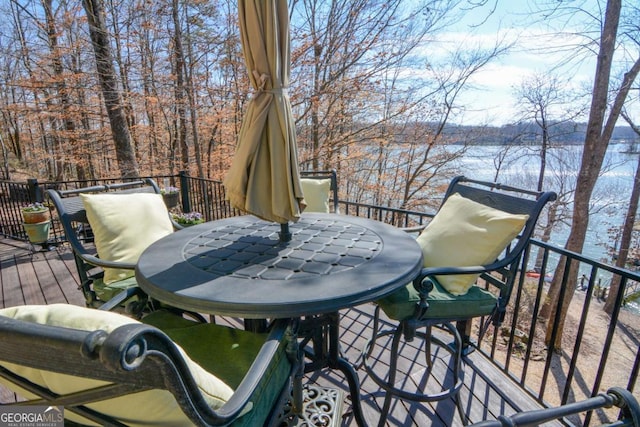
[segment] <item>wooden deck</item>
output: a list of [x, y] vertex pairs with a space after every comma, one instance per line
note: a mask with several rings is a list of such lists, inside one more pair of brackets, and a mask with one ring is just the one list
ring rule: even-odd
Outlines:
[[[77, 289], [78, 280], [72, 255], [68, 246], [63, 245], [46, 252], [32, 252], [28, 244], [5, 239], [0, 241], [0, 306], [5, 307], [27, 304], [67, 303], [84, 306], [83, 294]], [[533, 399], [527, 397], [521, 389], [489, 363], [483, 356], [475, 352], [467, 358], [465, 368], [465, 384], [461, 392], [462, 406], [472, 423], [487, 419], [493, 419], [502, 414], [509, 415], [519, 411], [540, 408]], [[394, 400], [387, 425], [396, 426], [463, 426], [453, 401], [449, 400], [431, 403], [410, 403]], [[362, 349], [371, 332], [373, 305], [366, 305], [342, 311], [341, 345], [345, 355], [352, 363], [357, 363]], [[384, 394], [372, 380], [368, 378], [364, 369], [359, 369], [361, 388], [365, 417], [370, 425], [377, 425]], [[421, 342], [416, 340], [403, 346], [401, 365], [406, 368], [411, 367], [412, 375], [407, 381], [420, 377], [425, 368], [423, 355], [418, 355], [416, 346]], [[308, 375], [306, 381], [343, 390], [347, 396], [346, 382], [339, 372], [325, 370]], [[347, 398], [345, 402], [341, 426], [355, 425]], [[0, 388], [0, 402], [12, 402], [15, 398], [14, 394]], [[389, 360], [384, 354], [377, 355], [376, 369], [384, 369]], [[442, 370], [447, 369], [447, 356], [436, 354], [440, 363], [433, 369]], [[225, 319], [232, 324], [241, 324], [237, 319]]]

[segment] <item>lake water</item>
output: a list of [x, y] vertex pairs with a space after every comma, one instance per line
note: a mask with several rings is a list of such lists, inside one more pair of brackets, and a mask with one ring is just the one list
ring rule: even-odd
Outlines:
[[[603, 171], [595, 187], [590, 208], [591, 213], [585, 244], [582, 253], [586, 256], [609, 264], [613, 263], [607, 249], [617, 244], [614, 237], [608, 231], [612, 226], [621, 229], [627, 210], [638, 160], [638, 154], [627, 153], [628, 145], [614, 144], [609, 146], [603, 165]], [[494, 160], [506, 149], [502, 146], [476, 146], [470, 148], [460, 162], [459, 166], [462, 173], [474, 178], [491, 181], [495, 180], [504, 184], [518, 186], [524, 188], [536, 188], [540, 165], [539, 155], [535, 152], [540, 147], [529, 147], [517, 149], [509, 148], [513, 152], [508, 152], [496, 180], [496, 168]], [[565, 146], [551, 149], [548, 155], [544, 189], [555, 191], [560, 194], [563, 188], [575, 188], [575, 182], [581, 159], [582, 146]], [[560, 223], [554, 229], [549, 242], [564, 248], [570, 230], [569, 223]], [[605, 272], [599, 278], [605, 286], [610, 282], [610, 275]], [[634, 312], [640, 313], [640, 304], [632, 303], [627, 308]], [[566, 200], [573, 201], [572, 193]]]
[[[635, 171], [638, 161], [638, 155], [625, 153], [627, 145], [615, 144], [610, 146], [604, 161], [603, 171], [594, 190], [588, 231], [583, 254], [601, 261], [610, 262], [611, 258], [607, 251], [607, 246], [612, 246], [615, 242], [607, 231], [613, 226], [622, 226], [631, 192]], [[548, 154], [544, 189], [555, 191], [560, 194], [563, 188], [574, 188], [582, 153], [582, 146], [564, 146], [550, 149]], [[539, 157], [535, 151], [540, 147], [527, 147], [518, 149], [510, 148], [497, 178], [498, 182], [529, 188], [536, 188], [540, 165]], [[496, 173], [495, 159], [505, 148], [501, 146], [476, 146], [470, 148], [460, 162], [461, 171], [469, 177], [493, 181]], [[564, 247], [569, 231], [569, 224], [561, 223], [553, 230], [550, 242], [559, 246]], [[566, 198], [570, 201], [574, 198], [572, 194]]]

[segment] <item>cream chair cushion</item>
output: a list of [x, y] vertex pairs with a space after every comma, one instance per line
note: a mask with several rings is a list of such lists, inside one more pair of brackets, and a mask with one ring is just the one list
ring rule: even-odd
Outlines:
[[[485, 265], [495, 260], [498, 256], [523, 228], [529, 216], [512, 214], [492, 208], [463, 197], [456, 192], [448, 198], [433, 219], [417, 239], [422, 249], [425, 267], [451, 267]], [[477, 278], [476, 273], [466, 275], [457, 275], [435, 276], [446, 291], [454, 295], [465, 295]]]
[[[145, 419], [145, 425], [168, 426], [185, 426], [192, 425], [191, 421], [185, 416], [172, 394], [165, 390], [150, 390], [87, 405], [99, 412], [116, 417], [128, 425], [140, 425], [131, 422], [135, 420]], [[0, 315], [28, 322], [87, 331], [100, 330], [110, 332], [123, 325], [140, 322], [131, 318], [115, 313], [66, 304], [51, 304], [12, 307], [0, 310]], [[35, 369], [0, 361], [2, 366], [56, 393], [63, 394], [89, 389], [108, 383], [101, 381]], [[182, 348], [177, 346], [209, 405], [214, 409], [220, 408], [233, 394], [233, 390], [222, 381], [205, 370], [189, 358]], [[87, 424], [88, 420], [66, 411], [65, 416], [73, 421]], [[25, 390], [15, 390], [25, 397], [30, 398], [36, 397]], [[69, 363], [74, 363], [74, 359], [81, 355], [69, 355]]]
[[331, 178], [323, 179], [301, 178], [301, 184], [305, 202], [307, 206], [304, 212], [311, 212], [330, 213], [330, 208], [329, 204], [331, 185]]
[[[143, 193], [134, 194], [81, 194], [89, 223], [94, 233], [96, 249], [100, 258], [111, 261], [119, 262], [136, 263], [141, 253], [153, 242], [173, 232], [173, 227], [161, 194]], [[134, 270], [107, 268], [105, 272], [104, 281], [106, 285], [134, 276]]]

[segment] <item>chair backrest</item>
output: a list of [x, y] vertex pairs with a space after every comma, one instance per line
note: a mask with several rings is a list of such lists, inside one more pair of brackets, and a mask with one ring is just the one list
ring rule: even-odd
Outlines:
[[[167, 390], [173, 395], [177, 404], [194, 425], [227, 425], [237, 419], [233, 425], [244, 425], [243, 416], [251, 401], [255, 412], [246, 418], [248, 425], [261, 424], [260, 417], [267, 417], [274, 404], [270, 391], [266, 409], [260, 406], [261, 392], [271, 387], [276, 394], [288, 392], [287, 376], [276, 380], [269, 375], [275, 364], [291, 376], [295, 370], [296, 356], [287, 352], [295, 348], [288, 322], [276, 321], [249, 370], [226, 403], [216, 410], [211, 408], [199, 387], [204, 371], [193, 373], [193, 364], [168, 336], [159, 329], [140, 323], [121, 324], [110, 332], [99, 330], [88, 331], [21, 320], [0, 315], [0, 336], [4, 337], [0, 351], [0, 379], [24, 398], [31, 399], [35, 405], [64, 406], [65, 410], [102, 425], [122, 426], [126, 424], [147, 425], [146, 415], [167, 399], [154, 394], [150, 398], [158, 398], [159, 402], [146, 402], [131, 416], [131, 408], [121, 408], [110, 400], [152, 390]], [[138, 420], [130, 418], [122, 424], [114, 414], [120, 414], [127, 410], [127, 417], [140, 416]], [[59, 395], [47, 387], [65, 387], [69, 389], [64, 395]], [[60, 386], [63, 377], [55, 377], [56, 373], [70, 375], [64, 380], [73, 386]], [[40, 380], [38, 370], [47, 371], [46, 380]], [[171, 421], [164, 421], [164, 425], [171, 425]], [[96, 384], [92, 380], [102, 381]]]
[[83, 244], [84, 239], [80, 240], [78, 235], [84, 228], [89, 226], [89, 222], [87, 216], [80, 194], [121, 193], [125, 194], [134, 193], [155, 193], [160, 194], [160, 189], [153, 179], [148, 178], [144, 179], [120, 183], [90, 186], [66, 190], [47, 189], [47, 194], [55, 206], [66, 237], [73, 249], [86, 250], [86, 248]]
[[[319, 204], [324, 208], [325, 203], [328, 207], [328, 211], [332, 213], [339, 213], [338, 201], [338, 190], [337, 173], [335, 169], [322, 171], [300, 171], [301, 181], [305, 198], [310, 197], [318, 198], [324, 200], [307, 200], [313, 208], [305, 210], [308, 212], [321, 212], [327, 210], [318, 208], [312, 209]], [[319, 189], [322, 189], [322, 194], [317, 194]]]
[[[88, 305], [96, 305], [96, 296], [91, 287], [90, 283], [102, 274], [101, 268], [96, 270], [96, 263], [91, 263], [86, 261], [96, 258], [96, 249], [93, 244], [92, 233], [86, 211], [80, 194], [122, 194], [153, 193], [160, 194], [160, 189], [153, 179], [147, 178], [133, 181], [102, 185], [98, 185], [66, 190], [47, 189], [47, 194], [55, 207], [66, 238], [70, 244], [73, 251], [76, 265], [84, 295]], [[180, 227], [173, 223], [174, 227]]]
[[509, 300], [514, 278], [524, 250], [528, 245], [533, 234], [539, 217], [547, 203], [556, 199], [557, 195], [553, 192], [541, 192], [503, 185], [499, 183], [476, 180], [462, 176], [458, 176], [451, 181], [443, 199], [443, 205], [449, 197], [457, 193], [465, 198], [489, 207], [512, 214], [521, 214], [528, 215], [528, 219], [514, 242], [508, 245], [506, 249], [488, 268], [491, 272], [499, 272], [500, 276], [484, 272], [480, 277], [500, 289], [501, 297], [498, 311], [502, 312]]
[[511, 249], [506, 255], [504, 264], [508, 264], [509, 260], [521, 254], [534, 232], [539, 217], [547, 203], [557, 198], [556, 193], [543, 191], [539, 192], [500, 184], [500, 183], [475, 180], [462, 176], [458, 176], [452, 180], [446, 192], [443, 203], [452, 195], [457, 193], [466, 198], [490, 207], [513, 214], [525, 214], [529, 216], [522, 231], [519, 235], [517, 245]]

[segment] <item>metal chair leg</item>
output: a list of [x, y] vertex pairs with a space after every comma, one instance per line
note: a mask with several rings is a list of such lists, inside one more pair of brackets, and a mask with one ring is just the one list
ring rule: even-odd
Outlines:
[[469, 424], [469, 420], [462, 406], [462, 402], [460, 398], [460, 391], [459, 391], [452, 397], [455, 401], [456, 407], [460, 418], [462, 422], [463, 426], [467, 426]]
[[459, 416], [464, 426], [468, 425], [469, 420], [462, 406], [462, 402], [460, 398], [460, 392], [463, 382], [462, 359], [465, 343], [465, 338], [460, 333], [460, 329], [456, 326], [455, 328], [452, 324], [448, 323], [443, 325], [451, 332], [454, 337], [454, 342], [449, 345], [453, 345], [454, 354], [452, 356], [454, 359], [453, 373], [454, 379], [454, 387], [456, 390], [452, 397], [454, 399]]
[[364, 365], [365, 359], [371, 357], [372, 352], [377, 340], [379, 324], [380, 309], [379, 305], [375, 307], [374, 314], [371, 339], [367, 343], [362, 353], [356, 361], [354, 365], [356, 370], [358, 370]]
[[[452, 398], [455, 402], [464, 425], [468, 423], [459, 398], [459, 392], [463, 384], [464, 374], [462, 368], [462, 338], [451, 322], [438, 325], [453, 335], [454, 339], [453, 345], [448, 344], [432, 334], [432, 324], [428, 325], [425, 331], [416, 331], [415, 336], [425, 341], [424, 348], [428, 369], [427, 374], [432, 375], [431, 346], [434, 344], [449, 352], [453, 362], [452, 370], [453, 382], [452, 386], [439, 392], [431, 393], [410, 392], [396, 386], [396, 382], [400, 340], [403, 335], [403, 326], [399, 325], [396, 329], [376, 333], [364, 348], [362, 364], [370, 377], [375, 382], [385, 391], [385, 399], [381, 411], [379, 426], [384, 426], [391, 406], [391, 399], [395, 397], [404, 400], [419, 402], [429, 402]], [[373, 345], [379, 337], [393, 335], [390, 351], [389, 371], [386, 379], [377, 374], [369, 362], [369, 358], [373, 351]]]
[[380, 306], [376, 306], [374, 313], [373, 326], [373, 330], [372, 334], [371, 343], [367, 357], [371, 356], [371, 352], [376, 343], [377, 338], [378, 334], [380, 318]]
[[395, 386], [395, 382], [397, 371], [397, 367], [399, 352], [399, 344], [402, 334], [402, 330], [398, 327], [393, 335], [392, 343], [390, 352], [391, 352], [388, 380], [388, 388], [385, 388], [385, 398], [378, 425], [379, 427], [383, 427], [385, 425], [391, 405], [391, 400], [394, 394], [392, 390]]
[[426, 337], [424, 340], [424, 347], [425, 361], [430, 373], [433, 366], [433, 362], [431, 358], [431, 326], [427, 326], [426, 328], [426, 332], [425, 333]]

